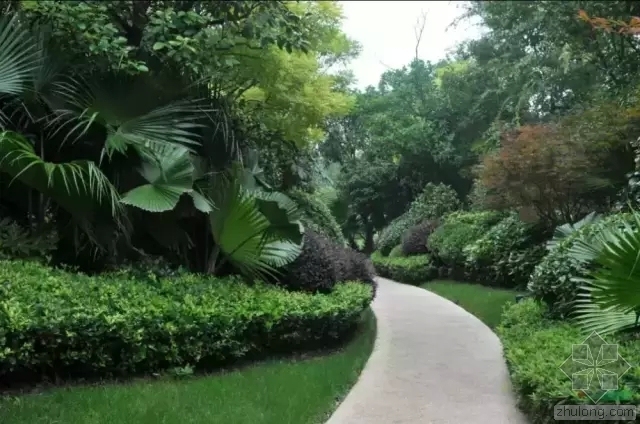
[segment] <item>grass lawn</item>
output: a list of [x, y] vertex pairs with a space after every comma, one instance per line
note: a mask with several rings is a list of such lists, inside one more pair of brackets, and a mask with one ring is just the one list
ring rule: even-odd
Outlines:
[[499, 324], [503, 308], [506, 302], [515, 301], [515, 296], [520, 293], [510, 290], [493, 288], [480, 285], [451, 281], [432, 281], [421, 286], [421, 287], [459, 304], [459, 306], [476, 316], [488, 326], [493, 329]]
[[271, 361], [228, 373], [177, 380], [137, 381], [129, 384], [57, 388], [37, 394], [0, 398], [0, 424], [9, 424], [318, 424], [324, 422], [356, 380], [371, 352], [375, 336], [375, 317], [371, 311], [366, 312], [361, 331], [355, 340], [339, 352], [310, 359]]

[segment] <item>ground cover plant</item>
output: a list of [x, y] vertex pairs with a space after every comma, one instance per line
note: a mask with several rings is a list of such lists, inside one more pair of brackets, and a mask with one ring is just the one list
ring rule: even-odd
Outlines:
[[[573, 389], [571, 379], [563, 373], [562, 366], [572, 354], [572, 344], [582, 344], [589, 336], [567, 321], [549, 319], [545, 305], [531, 299], [512, 305], [506, 309], [497, 331], [504, 346], [505, 357], [520, 406], [535, 424], [554, 423], [553, 407], [558, 403], [579, 404], [593, 404], [590, 398]], [[640, 354], [640, 343], [638, 339], [619, 335], [606, 337], [606, 343], [619, 343], [619, 354], [633, 367], [619, 379], [619, 389], [609, 392], [602, 403], [640, 404], [640, 393], [636, 390], [640, 375]], [[618, 369], [616, 364], [611, 371]], [[593, 420], [588, 422], [593, 423], [601, 421]]]

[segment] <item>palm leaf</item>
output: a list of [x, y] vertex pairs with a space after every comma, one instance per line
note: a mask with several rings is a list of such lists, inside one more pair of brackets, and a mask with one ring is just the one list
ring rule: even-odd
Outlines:
[[64, 163], [45, 162], [36, 154], [32, 146], [23, 136], [16, 133], [5, 131], [0, 134], [0, 172], [6, 173], [30, 187], [54, 198], [70, 211], [76, 209], [76, 201], [80, 198], [89, 197], [100, 203], [108, 203], [114, 216], [121, 210], [118, 200], [119, 196], [117, 191], [98, 167], [91, 161], [81, 160]]
[[194, 190], [194, 179], [195, 169], [187, 149], [179, 146], [165, 145], [150, 145], [145, 148], [152, 153], [151, 157], [147, 157], [138, 171], [148, 183], [133, 189], [125, 194], [121, 200], [122, 203], [151, 212], [162, 212], [173, 210], [177, 205], [182, 195], [187, 194], [192, 197], [196, 208], [205, 213], [211, 212], [213, 208], [209, 201], [202, 195]]
[[17, 15], [12, 18], [6, 17], [0, 19], [0, 93], [14, 95], [19, 95], [23, 92], [39, 63], [36, 45], [33, 39], [27, 31], [19, 24]]
[[554, 232], [553, 238], [547, 243], [547, 249], [551, 250], [555, 249], [561, 241], [568, 237], [575, 232], [584, 226], [589, 225], [599, 220], [600, 216], [593, 211], [578, 222], [572, 224], [570, 223], [566, 223], [557, 227]]
[[59, 85], [59, 91], [66, 105], [58, 110], [56, 119], [51, 123], [58, 126], [59, 130], [65, 129], [66, 133], [64, 141], [76, 141], [83, 137], [95, 124], [107, 130], [107, 136], [103, 150], [103, 156], [111, 157], [115, 152], [124, 153], [129, 146], [141, 149], [150, 145], [167, 145], [191, 148], [200, 144], [200, 137], [197, 131], [203, 126], [196, 121], [203, 117], [205, 112], [198, 101], [184, 100], [157, 107], [145, 113], [126, 113], [135, 109], [136, 98], [122, 91], [108, 92], [94, 84], [79, 79]]
[[569, 254], [575, 259], [584, 264], [588, 264], [591, 270], [586, 277], [575, 277], [574, 280], [579, 283], [581, 290], [576, 301], [575, 314], [577, 321], [585, 330], [605, 332], [621, 331], [635, 324], [637, 314], [640, 310], [640, 215], [634, 213], [635, 224], [624, 223], [602, 227], [598, 232], [588, 239], [578, 238], [570, 249]]
[[210, 221], [213, 238], [221, 251], [230, 262], [244, 275], [251, 278], [262, 278], [276, 275], [278, 267], [283, 266], [295, 260], [301, 251], [300, 245], [285, 239], [276, 239], [270, 236], [271, 223], [260, 211], [255, 197], [243, 189], [237, 179], [219, 179], [215, 200], [218, 210], [210, 213]]

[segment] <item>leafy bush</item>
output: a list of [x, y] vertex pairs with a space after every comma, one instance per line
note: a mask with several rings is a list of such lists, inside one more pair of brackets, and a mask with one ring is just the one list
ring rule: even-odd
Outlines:
[[14, 221], [8, 218], [2, 218], [0, 221], [0, 259], [18, 258], [27, 259], [45, 259], [53, 252], [56, 247], [57, 238], [53, 232], [45, 232], [39, 233], [30, 231], [22, 227]]
[[543, 246], [530, 246], [532, 239], [531, 234], [532, 226], [521, 221], [516, 213], [512, 213], [491, 228], [478, 239], [464, 247], [463, 252], [465, 259], [465, 272], [470, 280], [507, 287], [514, 287], [526, 285], [529, 277], [534, 268], [544, 256], [545, 250]]
[[0, 261], [0, 296], [3, 306], [0, 310], [0, 378], [4, 381], [18, 381], [45, 375], [66, 378], [82, 376], [117, 375], [158, 371], [187, 364], [200, 368], [218, 365], [231, 361], [328, 345], [348, 335], [372, 299], [372, 289], [366, 285], [352, 282], [338, 284], [330, 295], [293, 293], [280, 288], [263, 284], [248, 285], [235, 278], [224, 279], [185, 274], [175, 278], [141, 282], [122, 272], [91, 277], [48, 268], [33, 262]]
[[420, 195], [413, 201], [409, 209], [409, 213], [417, 220], [416, 224], [421, 221], [427, 219], [437, 219], [451, 212], [461, 209], [462, 205], [455, 190], [449, 186], [444, 184], [439, 184], [427, 183]]
[[411, 204], [407, 212], [394, 220], [382, 231], [378, 240], [377, 247], [382, 255], [387, 256], [393, 247], [401, 243], [402, 236], [409, 228], [420, 223], [425, 220], [432, 220], [437, 219], [450, 212], [460, 209], [461, 205], [456, 193], [451, 187], [443, 184], [438, 184], [428, 183], [425, 187], [422, 192]]
[[[580, 397], [572, 388], [571, 380], [563, 373], [560, 367], [572, 354], [572, 344], [580, 344], [584, 342], [585, 336], [579, 329], [566, 322], [548, 320], [546, 306], [532, 300], [527, 300], [507, 307], [503, 314], [501, 323], [497, 330], [504, 348], [504, 353], [521, 409], [527, 413], [534, 424], [554, 424], [553, 408], [557, 403], [580, 404], [591, 403], [587, 397]], [[623, 403], [640, 404], [640, 397], [632, 387], [637, 387], [640, 368], [635, 365], [633, 369], [622, 377], [620, 390], [628, 392], [629, 396], [627, 400], [619, 399]], [[620, 340], [607, 340], [608, 343], [620, 343], [620, 355], [632, 364], [640, 364], [640, 340], [628, 342]], [[585, 422], [594, 423], [599, 421], [594, 420]], [[605, 403], [615, 403], [614, 399]]]
[[433, 279], [436, 275], [436, 270], [432, 263], [431, 258], [427, 255], [417, 255], [409, 257], [400, 257], [392, 258], [383, 256], [378, 252], [374, 252], [371, 257], [375, 269], [380, 276], [404, 283], [413, 284], [419, 284]]
[[306, 230], [302, 253], [294, 262], [287, 267], [279, 283], [290, 290], [327, 293], [331, 291], [338, 282], [352, 280], [358, 280], [371, 285], [375, 288], [374, 275], [374, 270], [369, 258], [347, 247], [337, 245], [329, 239], [310, 230]]
[[287, 266], [284, 275], [280, 280], [280, 284], [291, 290], [326, 293], [330, 292], [339, 280], [339, 277], [334, 246], [330, 240], [310, 230], [306, 230], [304, 238], [302, 252], [294, 262]]
[[371, 261], [370, 258], [363, 254], [349, 248], [337, 247], [338, 251], [337, 257], [338, 271], [338, 277], [339, 281], [357, 281], [368, 284], [373, 287], [374, 298], [377, 289], [377, 285], [374, 279], [375, 274], [375, 270]]
[[571, 257], [569, 253], [577, 237], [589, 241], [601, 228], [612, 225], [618, 225], [625, 222], [633, 224], [633, 217], [629, 214], [615, 214], [603, 218], [598, 221], [587, 223], [568, 235], [553, 247], [534, 269], [529, 279], [528, 289], [536, 299], [543, 301], [548, 305], [550, 313], [555, 317], [566, 317], [572, 312], [574, 303], [579, 292], [579, 286], [573, 277], [583, 277], [589, 265], [582, 263]]
[[309, 194], [299, 190], [293, 190], [286, 194], [298, 205], [302, 216], [302, 221], [306, 228], [308, 228], [328, 238], [341, 245], [346, 245], [346, 240], [338, 223], [328, 207], [324, 202]]
[[408, 213], [406, 213], [395, 219], [386, 227], [381, 231], [377, 240], [377, 247], [379, 252], [384, 256], [388, 256], [393, 248], [399, 244], [400, 244], [402, 236], [406, 230], [413, 225], [413, 221], [411, 217]]
[[443, 224], [435, 230], [428, 240], [428, 247], [434, 256], [438, 260], [451, 267], [459, 267], [464, 266], [465, 255], [464, 254], [464, 248], [480, 238], [495, 224], [500, 220], [501, 214], [492, 211], [472, 212], [461, 212], [452, 213], [444, 218]]
[[427, 247], [427, 241], [429, 236], [436, 230], [439, 225], [439, 222], [435, 220], [427, 220], [410, 228], [406, 231], [402, 238], [402, 253], [407, 256], [430, 253]]
[[404, 256], [404, 254], [402, 250], [402, 244], [399, 244], [392, 249], [388, 256], [389, 258], [402, 257]]

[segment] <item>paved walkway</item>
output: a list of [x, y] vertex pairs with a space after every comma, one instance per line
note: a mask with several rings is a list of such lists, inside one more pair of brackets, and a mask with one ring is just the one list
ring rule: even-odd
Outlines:
[[520, 424], [528, 422], [516, 408], [499, 340], [495, 334], [479, 320], [451, 302], [423, 289], [379, 278], [379, 291], [373, 306], [377, 319], [377, 337], [374, 350], [357, 383], [326, 424]]

